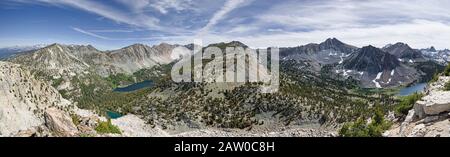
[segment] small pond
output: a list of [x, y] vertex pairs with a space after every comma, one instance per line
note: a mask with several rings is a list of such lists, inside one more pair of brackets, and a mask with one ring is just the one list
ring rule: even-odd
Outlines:
[[106, 113], [108, 118], [112, 119], [116, 119], [121, 117], [123, 116], [119, 113], [111, 111], [107, 111]]
[[407, 96], [413, 94], [417, 92], [423, 92], [425, 89], [427, 85], [427, 83], [421, 83], [408, 87], [406, 87], [400, 90], [398, 94], [400, 96]]
[[137, 83], [124, 87], [114, 89], [115, 92], [130, 92], [146, 88], [151, 87], [153, 86], [153, 82], [154, 81], [149, 80], [145, 81]]

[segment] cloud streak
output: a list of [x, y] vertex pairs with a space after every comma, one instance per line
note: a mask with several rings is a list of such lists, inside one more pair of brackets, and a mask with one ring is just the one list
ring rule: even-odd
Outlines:
[[245, 5], [245, 4], [249, 4], [250, 1], [240, 0], [227, 0], [223, 7], [218, 11], [214, 14], [207, 24], [200, 30], [198, 36], [202, 36], [209, 32], [211, 28], [215, 26], [218, 22], [224, 18], [227, 14], [235, 9], [236, 9]]
[[[138, 37], [131, 37], [117, 38], [109, 37], [97, 34], [91, 31], [90, 31], [75, 27], [70, 27], [71, 29], [75, 31], [83, 34], [88, 36], [100, 39], [112, 41], [140, 41], [144, 40], [149, 41], [178, 41], [180, 42], [185, 41], [191, 37], [189, 36], [156, 36]], [[116, 30], [112, 30], [110, 31], [114, 31]]]
[[114, 21], [144, 28], [155, 30], [166, 30], [158, 24], [159, 19], [151, 16], [143, 15], [145, 14], [133, 15], [132, 16], [128, 13], [124, 12], [120, 10], [107, 5], [102, 4], [95, 1], [83, 0], [37, 0], [33, 1], [19, 0], [15, 2], [28, 3], [34, 3], [38, 2], [58, 6], [68, 6], [86, 11], [106, 18]]
[[106, 37], [90, 32], [87, 31], [79, 28], [73, 27], [70, 28], [73, 29], [73, 30], [86, 35], [97, 38], [107, 40], [113, 40], [110, 38]]
[[[378, 46], [398, 41], [405, 42], [416, 48], [428, 47], [433, 45], [439, 48], [450, 48], [450, 1], [446, 0], [317, 0], [257, 0], [220, 0], [216, 1], [204, 0], [125, 0], [103, 1], [81, 0], [5, 0], [23, 3], [70, 7], [115, 21], [118, 25], [108, 23], [100, 26], [106, 30], [98, 30], [99, 26], [89, 24], [73, 27], [72, 30], [97, 39], [118, 41], [122, 40], [163, 41], [173, 41], [188, 43], [195, 38], [204, 39], [204, 43], [209, 43], [236, 40], [240, 40], [253, 47], [278, 46], [296, 46], [312, 42], [319, 42], [330, 37], [336, 37], [353, 45], [360, 46], [371, 44]], [[123, 38], [115, 38], [118, 32]]]

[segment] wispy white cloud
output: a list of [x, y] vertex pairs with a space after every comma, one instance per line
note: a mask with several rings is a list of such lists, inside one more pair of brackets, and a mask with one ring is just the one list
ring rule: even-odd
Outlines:
[[136, 11], [140, 11], [149, 6], [150, 4], [150, 0], [114, 0], [130, 8], [131, 10]]
[[[255, 47], [274, 46], [295, 46], [312, 42], [320, 42], [329, 37], [338, 37], [355, 45], [362, 46], [370, 44], [380, 46], [390, 43], [401, 41], [406, 42], [417, 48], [428, 47], [432, 45], [442, 48], [446, 48], [450, 47], [450, 35], [449, 31], [450, 25], [450, 1], [444, 0], [429, 0], [425, 1], [417, 0], [338, 0], [316, 1], [305, 1], [288, 0], [278, 3], [276, 3], [257, 14], [243, 15], [252, 17], [256, 20], [249, 22], [236, 25], [229, 30], [240, 30], [241, 34], [236, 34], [225, 38], [244, 41], [250, 45]], [[256, 33], [249, 35], [247, 31], [255, 31], [248, 28], [259, 28]]]
[[115, 0], [118, 2], [126, 6], [131, 9], [131, 11], [139, 13], [140, 12], [146, 11], [146, 9], [152, 8], [157, 10], [158, 11], [163, 14], [167, 14], [169, 11], [169, 9], [172, 9], [176, 11], [191, 10], [196, 10], [193, 4], [194, 4], [192, 0], [130, 0]]
[[127, 29], [129, 30], [125, 29], [98, 29], [94, 30], [89, 30], [90, 32], [99, 33], [130, 33], [135, 32], [135, 30]]
[[[100, 39], [108, 40], [113, 41], [144, 41], [142, 40], [151, 41], [175, 41], [173, 40], [180, 41], [187, 41], [185, 40], [191, 37], [189, 36], [154, 36], [136, 37], [119, 37], [121, 38], [113, 37], [109, 37], [98, 34], [91, 31], [90, 31], [75, 27], [70, 27], [71, 29], [75, 31], [86, 35], [92, 37]], [[113, 31], [117, 31], [115, 30], [110, 30]], [[99, 30], [100, 32], [103, 30]]]
[[[441, 49], [450, 48], [450, 25], [441, 22], [422, 20], [416, 20], [411, 22], [388, 25], [382, 25], [374, 27], [366, 27], [339, 29], [321, 30], [302, 32], [285, 32], [274, 34], [263, 34], [251, 36], [229, 36], [224, 39], [229, 41], [234, 40], [238, 40], [243, 42], [252, 47], [264, 47], [273, 46], [277, 47], [284, 46], [296, 46], [311, 43], [318, 43], [324, 41], [326, 38], [335, 37], [350, 44], [361, 47], [363, 46], [372, 45], [379, 47], [383, 47], [387, 44], [399, 42], [403, 42], [407, 43], [414, 48], [424, 48], [432, 46]], [[214, 43], [221, 40], [224, 40], [223, 36], [222, 38], [212, 39]]]
[[202, 36], [209, 32], [212, 27], [214, 26], [221, 20], [230, 12], [238, 8], [251, 3], [251, 0], [227, 0], [223, 7], [218, 11], [214, 14], [207, 24], [201, 29], [198, 35], [198, 36]]
[[310, 29], [314, 30], [321, 29], [333, 29], [363, 27], [367, 27], [383, 25], [401, 23], [420, 19], [425, 20], [450, 20], [450, 10], [448, 9], [450, 5], [450, 1], [444, 0], [428, 0], [426, 1], [418, 0], [338, 0], [329, 0], [325, 1], [307, 1], [303, 2], [293, 1], [288, 1], [284, 3], [277, 4], [266, 12], [255, 16], [263, 24], [277, 24], [292, 29]]
[[52, 5], [61, 6], [68, 6], [86, 11], [106, 18], [117, 22], [145, 28], [155, 30], [166, 30], [162, 27], [158, 24], [159, 19], [154, 17], [143, 14], [135, 15], [131, 15], [121, 10], [95, 1], [85, 0], [36, 0], [32, 1], [20, 0], [16, 0], [16, 2], [29, 3], [38, 3], [36, 2], [44, 3]]
[[[357, 46], [372, 44], [380, 47], [392, 42], [403, 41], [416, 48], [427, 47], [432, 45], [442, 48], [450, 48], [450, 1], [446, 0], [314, 0], [285, 0], [281, 1], [273, 0], [221, 0], [217, 1], [203, 0], [115, 0], [116, 4], [121, 4], [125, 6], [120, 7], [104, 1], [78, 0], [13, 0], [17, 2], [37, 4], [49, 4], [59, 6], [68, 6], [89, 12], [94, 14], [129, 26], [119, 28], [137, 28], [142, 31], [130, 32], [134, 30], [114, 29], [116, 27], [105, 27], [112, 29], [98, 30], [88, 26], [80, 26], [71, 29], [89, 36], [105, 40], [135, 40], [170, 41], [184, 43], [188, 43], [195, 38], [201, 38], [206, 43], [240, 40], [253, 47], [278, 46], [295, 46], [312, 42], [319, 42], [330, 37], [337, 37], [344, 41]], [[122, 39], [114, 38], [115, 33], [127, 34]], [[194, 11], [192, 15], [181, 11]], [[142, 32], [148, 34], [137, 34]]]
[[169, 9], [174, 9], [175, 11], [192, 10], [196, 10], [193, 5], [193, 1], [191, 0], [158, 0], [151, 4], [150, 5], [150, 6], [156, 9], [160, 12], [164, 14], [167, 14]]
[[79, 28], [73, 27], [71, 27], [73, 30], [86, 35], [98, 38], [107, 40], [111, 40], [111, 38], [106, 37], [90, 32]]

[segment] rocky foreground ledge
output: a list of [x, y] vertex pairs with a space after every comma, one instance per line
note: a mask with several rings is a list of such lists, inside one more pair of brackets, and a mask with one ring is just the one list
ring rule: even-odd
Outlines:
[[409, 111], [405, 121], [400, 124], [395, 125], [392, 129], [385, 132], [382, 136], [391, 137], [450, 137], [450, 91], [444, 91], [445, 82], [446, 83], [450, 81], [450, 77], [440, 77], [439, 80], [429, 86], [425, 93], [426, 95], [420, 101], [416, 102], [413, 109]]
[[22, 137], [331, 137], [336, 136], [336, 132], [317, 129], [290, 128], [288, 127], [275, 130], [259, 130], [247, 131], [239, 129], [223, 129], [213, 128], [192, 130], [176, 133], [171, 133], [158, 127], [153, 127], [147, 124], [136, 115], [127, 115], [117, 119], [113, 119], [111, 123], [119, 128], [122, 134], [106, 134], [98, 133], [95, 129], [99, 122], [106, 121], [106, 117], [101, 117], [87, 110], [76, 109], [75, 114], [80, 117], [77, 125], [73, 123], [73, 119], [67, 113], [55, 108], [50, 108], [45, 111], [45, 123], [39, 126], [20, 131], [13, 136]]

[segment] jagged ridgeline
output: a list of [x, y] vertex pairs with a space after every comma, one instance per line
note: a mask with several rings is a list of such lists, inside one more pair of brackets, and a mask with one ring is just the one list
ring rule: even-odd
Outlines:
[[[367, 58], [357, 54], [367, 51], [343, 43], [336, 39], [329, 39], [322, 44], [314, 44], [293, 48], [282, 48], [280, 54], [280, 90], [275, 93], [260, 93], [260, 83], [179, 83], [173, 82], [170, 75], [172, 67], [178, 59], [171, 56], [171, 51], [179, 45], [162, 44], [151, 47], [139, 44], [113, 51], [100, 51], [91, 46], [62, 45], [56, 44], [40, 49], [17, 55], [7, 61], [18, 63], [31, 70], [33, 75], [39, 79], [50, 82], [60, 93], [63, 97], [72, 101], [80, 108], [92, 109], [103, 115], [107, 111], [112, 111], [124, 114], [131, 113], [139, 115], [149, 123], [165, 127], [186, 126], [193, 128], [213, 127], [236, 128], [269, 127], [312, 124], [323, 127], [336, 128], [345, 122], [354, 120], [360, 117], [371, 117], [375, 105], [381, 105], [385, 111], [392, 110], [396, 102], [393, 97], [381, 94], [364, 94], [357, 91], [364, 85], [359, 77], [342, 77], [342, 72], [334, 73], [340, 70], [346, 71], [352, 69], [356, 72], [349, 72], [348, 76], [355, 76], [361, 72], [366, 72], [363, 76], [369, 78], [371, 83], [378, 73], [383, 72], [381, 79], [388, 81], [391, 72], [368, 69], [350, 65], [356, 60], [367, 61], [357, 58]], [[379, 65], [381, 70], [391, 70], [397, 67], [409, 66], [400, 62], [396, 56], [389, 55], [392, 59], [386, 58], [386, 52], [375, 48], [374, 52], [381, 51], [379, 55], [373, 56], [383, 58], [392, 62], [393, 67], [388, 63]], [[114, 89], [149, 80], [153, 81], [151, 87], [125, 92], [116, 92]], [[242, 43], [238, 42], [211, 44], [221, 49], [238, 46], [249, 48]], [[193, 44], [184, 46], [192, 50]], [[391, 77], [404, 76], [396, 73]], [[204, 60], [205, 65], [213, 60]], [[375, 84], [367, 84], [374, 88]]]

